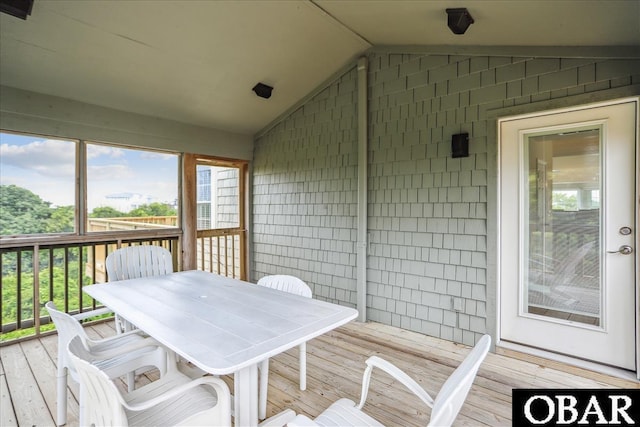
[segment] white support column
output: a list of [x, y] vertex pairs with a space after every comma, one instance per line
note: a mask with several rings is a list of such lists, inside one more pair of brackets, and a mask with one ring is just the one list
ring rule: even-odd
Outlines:
[[358, 101], [358, 173], [357, 216], [357, 258], [356, 262], [357, 270], [357, 309], [359, 313], [358, 320], [364, 323], [367, 319], [366, 312], [367, 306], [366, 302], [367, 294], [367, 232], [368, 228], [367, 211], [368, 149], [367, 145], [368, 139], [368, 135], [367, 74], [368, 70], [366, 57], [362, 57], [358, 60], [357, 67], [358, 89], [357, 97]]

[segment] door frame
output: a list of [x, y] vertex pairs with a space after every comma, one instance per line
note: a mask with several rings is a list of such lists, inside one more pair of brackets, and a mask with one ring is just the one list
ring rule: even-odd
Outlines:
[[[555, 100], [540, 102], [514, 107], [496, 109], [487, 113], [487, 118], [496, 122], [488, 131], [489, 140], [496, 143], [490, 145], [488, 161], [488, 219], [487, 229], [488, 233], [487, 252], [488, 257], [487, 286], [487, 324], [490, 332], [495, 338], [496, 347], [511, 349], [603, 372], [629, 378], [629, 371], [610, 367], [542, 350], [511, 343], [501, 340], [500, 320], [500, 224], [501, 220], [499, 211], [500, 205], [500, 135], [499, 124], [501, 118], [525, 118], [543, 114], [566, 112], [626, 102], [634, 102], [636, 106], [636, 122], [640, 124], [640, 86], [606, 91], [597, 94], [581, 95]], [[635, 246], [634, 257], [636, 278], [640, 277], [640, 257], [639, 253], [640, 237], [640, 171], [640, 131], [637, 126], [635, 138], [636, 166], [635, 189], [636, 212], [635, 225]], [[633, 378], [640, 380], [640, 289], [636, 285], [635, 325], [636, 371]]]
[[[239, 250], [239, 279], [248, 280], [249, 255], [248, 222], [249, 215], [248, 206], [248, 196], [249, 161], [186, 153], [183, 156], [182, 186], [183, 192], [182, 200], [183, 238], [183, 266], [185, 270], [198, 268], [197, 247], [199, 239], [206, 238], [226, 238], [235, 235], [239, 236], [240, 245]], [[221, 229], [216, 231], [204, 232], [198, 231], [197, 222], [197, 182], [196, 173], [197, 165], [205, 165], [237, 168], [239, 172], [238, 177], [238, 205], [239, 222], [238, 227]]]

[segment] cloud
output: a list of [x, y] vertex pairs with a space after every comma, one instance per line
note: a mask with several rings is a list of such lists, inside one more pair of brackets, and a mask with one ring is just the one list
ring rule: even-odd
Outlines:
[[[165, 153], [117, 147], [87, 142], [87, 181], [88, 189], [87, 198], [90, 210], [103, 201], [105, 195], [120, 192], [135, 192], [149, 196], [158, 201], [171, 201], [177, 197], [177, 155]], [[74, 205], [75, 199], [76, 141], [68, 140], [47, 139], [40, 137], [16, 135], [0, 132], [0, 184], [15, 184], [29, 189], [42, 198], [57, 205]]]
[[88, 167], [87, 174], [89, 182], [94, 181], [117, 181], [130, 179], [135, 177], [135, 172], [125, 165], [112, 164], [110, 165], [97, 165]]
[[27, 170], [36, 172], [44, 176], [55, 177], [75, 176], [75, 143], [69, 141], [53, 140], [49, 140], [34, 141], [24, 145], [11, 145], [4, 143], [0, 145], [0, 163], [11, 166]]
[[173, 154], [161, 153], [157, 152], [147, 151], [143, 151], [140, 155], [141, 160], [142, 159], [152, 159], [167, 160], [171, 160], [175, 161], [177, 155]]
[[125, 150], [119, 148], [96, 144], [87, 144], [87, 158], [90, 159], [98, 157], [105, 156], [112, 158], [121, 158], [125, 156]]

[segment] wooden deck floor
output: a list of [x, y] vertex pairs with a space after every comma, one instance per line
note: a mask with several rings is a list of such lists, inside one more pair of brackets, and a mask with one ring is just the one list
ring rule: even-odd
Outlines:
[[[271, 359], [270, 370], [268, 416], [286, 408], [314, 417], [336, 399], [346, 397], [357, 400], [360, 394], [360, 384], [366, 358], [375, 354], [386, 358], [405, 370], [434, 396], [446, 378], [467, 354], [467, 347], [380, 324], [354, 322], [308, 342], [308, 385], [306, 391], [301, 392], [298, 387], [297, 348]], [[489, 354], [454, 425], [466, 426], [511, 426], [511, 393], [513, 388], [640, 388], [637, 383], [513, 352], [500, 351], [501, 354]], [[55, 426], [57, 335], [52, 335], [0, 348], [0, 425], [5, 427], [14, 426]], [[365, 411], [387, 425], [398, 426], [424, 426], [428, 423], [429, 409], [386, 375], [374, 373]], [[78, 426], [78, 386], [70, 383], [68, 397], [68, 426]], [[87, 327], [88, 335], [97, 338], [113, 335], [114, 331], [110, 322]], [[154, 379], [152, 375], [138, 379], [140, 384]], [[233, 379], [226, 378], [230, 385]]]

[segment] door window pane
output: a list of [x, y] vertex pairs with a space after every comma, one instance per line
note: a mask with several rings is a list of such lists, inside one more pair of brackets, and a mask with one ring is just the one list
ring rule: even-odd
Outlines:
[[40, 136], [0, 132], [0, 235], [4, 236], [55, 233], [75, 233], [75, 165], [77, 141], [51, 138]]
[[601, 182], [600, 129], [589, 129], [575, 132], [529, 135], [525, 140], [526, 169], [525, 192], [529, 205], [525, 210], [525, 233], [528, 237], [525, 249], [525, 280], [527, 292], [524, 304], [528, 313], [569, 321], [599, 326], [601, 322], [601, 300], [599, 241], [600, 231], [600, 190]]
[[177, 209], [178, 205], [178, 155], [145, 150], [117, 147], [98, 144], [87, 144], [87, 186], [88, 232], [169, 228], [178, 227]]

